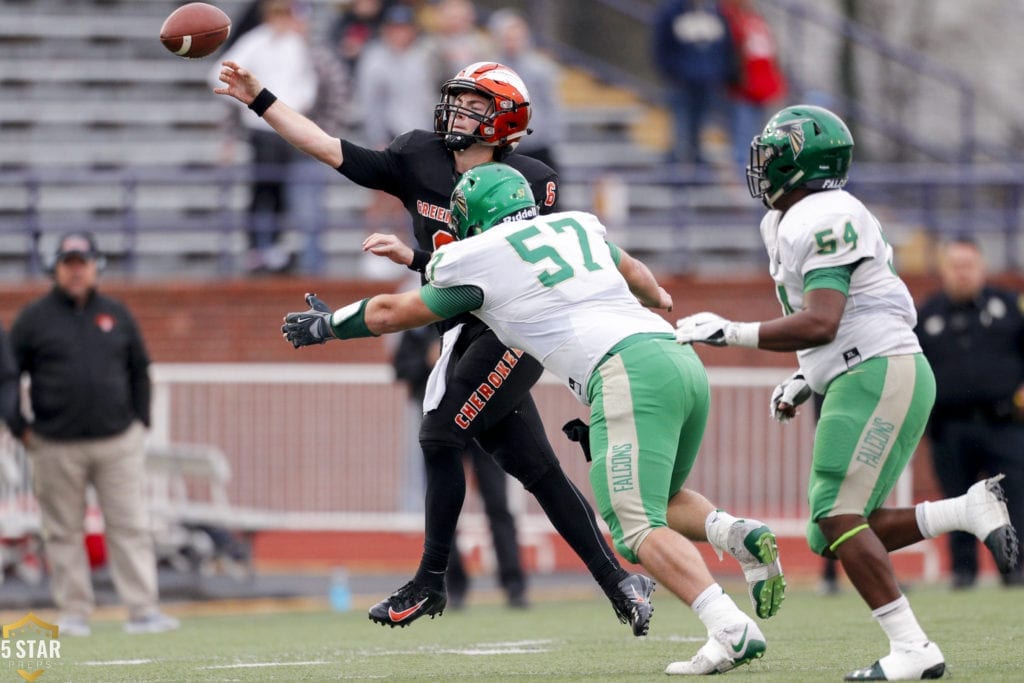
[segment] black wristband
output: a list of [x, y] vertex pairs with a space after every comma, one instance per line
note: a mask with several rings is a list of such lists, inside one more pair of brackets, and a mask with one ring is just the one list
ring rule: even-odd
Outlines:
[[431, 252], [413, 248], [413, 260], [407, 267], [411, 270], [423, 273], [430, 260]]
[[267, 89], [263, 88], [248, 106], [257, 116], [262, 117], [266, 111], [273, 103], [277, 101], [277, 97]]

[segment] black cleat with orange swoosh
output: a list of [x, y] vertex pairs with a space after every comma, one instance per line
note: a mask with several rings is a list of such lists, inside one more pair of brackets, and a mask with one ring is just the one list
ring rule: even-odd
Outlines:
[[447, 601], [445, 593], [413, 581], [409, 581], [387, 598], [369, 609], [369, 620], [383, 625], [404, 627], [423, 616], [435, 617], [443, 614]]
[[655, 584], [654, 580], [642, 574], [631, 574], [618, 583], [615, 594], [610, 596], [614, 610], [620, 622], [629, 624], [635, 636], [639, 637], [647, 635], [650, 621], [654, 608], [651, 602], [651, 595], [655, 589]]

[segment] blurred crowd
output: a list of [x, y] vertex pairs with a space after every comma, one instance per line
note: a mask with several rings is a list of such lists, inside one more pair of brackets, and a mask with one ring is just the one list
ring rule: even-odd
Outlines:
[[[469, 0], [354, 0], [318, 6], [302, 0], [252, 0], [234, 20], [234, 30], [217, 61], [232, 59], [259, 75], [263, 83], [330, 134], [372, 148], [383, 149], [402, 131], [433, 128], [432, 113], [442, 84], [467, 65], [477, 61], [498, 61], [518, 72], [530, 91], [531, 131], [517, 149], [559, 171], [558, 150], [568, 131], [560, 107], [561, 66], [534, 44], [536, 36], [528, 17], [509, 7], [486, 12]], [[657, 8], [651, 30], [651, 59], [666, 88], [666, 104], [675, 125], [665, 162], [727, 169], [726, 182], [741, 182], [751, 139], [768, 114], [786, 96], [786, 81], [778, 60], [773, 34], [752, 0], [663, 0]], [[242, 107], [234, 106], [226, 123], [224, 158], [227, 163], [239, 159], [239, 143], [248, 144], [254, 166], [246, 270], [250, 272], [323, 271], [321, 240], [326, 228], [323, 206], [326, 185], [336, 180], [331, 171], [287, 145], [261, 118], [242, 115]], [[368, 232], [399, 229], [407, 223], [402, 207], [392, 198], [379, 192], [369, 203], [365, 217]], [[369, 278], [394, 276], [379, 260], [366, 260], [362, 275]], [[303, 249], [283, 249], [282, 236], [288, 227], [304, 235]], [[709, 153], [707, 140], [718, 135], [718, 153]], [[215, 85], [218, 68], [211, 69], [210, 80]]]
[[[467, 65], [477, 61], [499, 61], [515, 69], [530, 86], [533, 131], [518, 151], [536, 157], [556, 168], [555, 147], [564, 138], [557, 97], [559, 70], [554, 62], [534, 48], [530, 25], [520, 13], [507, 8], [483, 15], [471, 0], [354, 0], [327, 6], [331, 14], [326, 24], [318, 13], [317, 24], [328, 29], [313, 31], [314, 6], [302, 0], [254, 0], [233, 20], [234, 30], [217, 61], [232, 60], [259, 74], [263, 83], [328, 133], [373, 148], [385, 148], [397, 134], [411, 129], [433, 129], [432, 113], [442, 84]], [[239, 143], [248, 143], [254, 165], [246, 269], [250, 272], [320, 271], [324, 254], [318, 243], [324, 230], [323, 199], [326, 184], [336, 180], [330, 170], [309, 159], [279, 138], [261, 118], [242, 115], [242, 108], [233, 106], [226, 122], [224, 161], [237, 160]], [[399, 229], [409, 223], [399, 203], [380, 192], [371, 202], [366, 215], [368, 230]], [[283, 248], [280, 239], [288, 226], [305, 234], [305, 247], [297, 253]], [[365, 276], [393, 277], [393, 273], [375, 273], [376, 260], [367, 260]], [[219, 65], [210, 72], [210, 83], [216, 83]]]

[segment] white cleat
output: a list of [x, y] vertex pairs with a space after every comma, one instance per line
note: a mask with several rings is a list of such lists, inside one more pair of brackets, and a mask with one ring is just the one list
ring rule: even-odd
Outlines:
[[748, 594], [757, 616], [764, 619], [774, 616], [778, 611], [784, 598], [786, 584], [779, 557], [776, 537], [769, 527], [756, 520], [737, 519], [723, 532], [719, 525], [711, 525], [705, 530], [712, 545], [729, 553], [739, 562], [748, 585]]
[[844, 681], [860, 681], [931, 680], [941, 678], [945, 671], [944, 657], [936, 644], [928, 641], [923, 646], [902, 648], [894, 646], [889, 654], [867, 667], [853, 671], [844, 677]]
[[990, 551], [1000, 572], [1005, 574], [1016, 567], [1019, 550], [1019, 544], [1017, 532], [1011, 524], [1006, 504], [1005, 494], [999, 482], [1006, 475], [1000, 474], [988, 479], [980, 481], [971, 486], [966, 494], [966, 515], [972, 526], [970, 530], [983, 542]]
[[746, 620], [712, 632], [708, 640], [690, 660], [670, 663], [664, 672], [669, 675], [707, 675], [727, 672], [754, 659], [761, 658], [766, 650], [766, 639], [754, 620]]

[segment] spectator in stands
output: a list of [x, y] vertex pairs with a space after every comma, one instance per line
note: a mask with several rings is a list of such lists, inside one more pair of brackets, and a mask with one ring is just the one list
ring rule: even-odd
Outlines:
[[494, 42], [499, 61], [516, 71], [529, 86], [530, 104], [533, 111], [531, 119], [531, 134], [524, 138], [517, 149], [519, 153], [539, 159], [557, 172], [556, 148], [565, 138], [565, 130], [558, 90], [559, 71], [557, 65], [534, 48], [529, 24], [521, 14], [511, 9], [501, 9], [492, 14], [488, 22], [488, 28]]
[[799, 104], [778, 111], [753, 140], [747, 187], [768, 209], [759, 226], [784, 316], [761, 322], [735, 322], [705, 311], [677, 321], [677, 341], [797, 353], [799, 369], [773, 391], [770, 401], [771, 414], [781, 422], [793, 418], [796, 407], [817, 392], [824, 395], [820, 419], [817, 424], [808, 487], [810, 510], [806, 538], [813, 552], [837, 560], [891, 643], [889, 652], [873, 663], [847, 675], [845, 680], [900, 680], [941, 678], [946, 668], [943, 654], [922, 629], [894, 574], [889, 552], [955, 530], [968, 531], [986, 543], [1000, 568], [1016, 566], [1018, 547], [1016, 531], [1010, 523], [997, 476], [975, 483], [961, 496], [900, 508], [884, 506], [924, 432], [936, 393], [936, 379], [913, 331], [917, 315], [909, 291], [892, 266], [893, 252], [876, 218], [858, 198], [844, 191], [853, 155], [853, 138], [844, 121], [825, 108]]
[[440, 0], [425, 12], [425, 23], [440, 59], [441, 71], [444, 77], [450, 76], [467, 64], [494, 58], [492, 44], [488, 35], [482, 32], [477, 25], [477, 12], [472, 0]]
[[344, 7], [331, 30], [331, 41], [334, 48], [345, 64], [349, 73], [355, 73], [361, 55], [365, 47], [378, 36], [384, 13], [390, 4], [382, 0], [353, 0]]
[[363, 123], [363, 139], [368, 146], [379, 149], [388, 145], [399, 133], [414, 129], [429, 129], [432, 125], [431, 115], [440, 83], [448, 74], [444, 72], [430, 40], [422, 35], [412, 8], [405, 5], [394, 5], [384, 13], [380, 37], [366, 46], [359, 61], [355, 77], [355, 107]]
[[654, 61], [668, 88], [668, 103], [674, 122], [674, 141], [668, 158], [670, 162], [703, 165], [709, 164], [710, 160], [702, 141], [702, 135], [712, 122], [725, 123], [726, 87], [736, 79], [735, 53], [731, 36], [724, 16], [714, 0], [663, 0], [656, 11], [653, 23], [653, 39]]
[[750, 141], [786, 93], [786, 82], [778, 60], [777, 45], [771, 28], [759, 11], [754, 0], [721, 0], [722, 12], [728, 24], [735, 49], [737, 70], [736, 81], [729, 88], [730, 138], [734, 161], [741, 177], [745, 177], [745, 168], [749, 160]]
[[[307, 36], [308, 8], [295, 0], [262, 0], [260, 6], [261, 24], [240, 37], [233, 47], [224, 54], [224, 58], [251, 64], [260, 71], [276, 90], [288, 93], [289, 101], [301, 112], [309, 112], [317, 94], [318, 81]], [[243, 115], [241, 121], [247, 132], [251, 147], [254, 178], [249, 210], [247, 270], [251, 272], [278, 272], [286, 270], [291, 264], [290, 257], [281, 243], [288, 208], [287, 203], [286, 179], [291, 164], [299, 158], [298, 152], [261, 120]], [[220, 68], [215, 68], [210, 75], [210, 83], [216, 84]]]
[[[320, 273], [325, 266], [321, 238], [327, 228], [326, 189], [335, 176], [331, 169], [305, 155], [297, 154], [289, 169], [286, 199], [290, 224], [304, 235], [304, 246], [300, 260], [301, 271], [308, 273]], [[350, 73], [334, 51], [323, 45], [310, 44], [310, 56], [317, 84], [314, 100], [307, 115], [326, 132], [340, 136], [347, 133], [351, 124]], [[299, 27], [304, 31], [308, 30], [309, 22], [302, 22]]]
[[179, 621], [160, 612], [154, 546], [145, 499], [144, 439], [150, 418], [149, 358], [137, 324], [125, 305], [98, 292], [98, 278], [104, 261], [93, 235], [75, 231], [60, 238], [53, 266], [54, 285], [50, 292], [24, 307], [12, 325], [11, 340], [17, 367], [30, 378], [31, 423], [19, 409], [7, 422], [12, 433], [23, 442], [34, 466], [34, 491], [38, 501], [54, 600], [59, 610], [60, 635], [89, 636], [89, 618], [95, 605], [83, 537], [87, 486], [93, 486], [104, 518], [105, 536], [113, 583], [129, 614], [124, 630], [130, 633], [153, 633], [177, 629]]
[[[413, 9], [406, 5], [397, 4], [388, 8], [384, 14], [380, 37], [366, 46], [360, 59], [355, 78], [355, 111], [362, 124], [361, 140], [369, 147], [382, 150], [399, 134], [408, 130], [432, 128], [432, 109], [436, 101], [436, 92], [445, 76], [441, 69], [441, 63], [432, 41], [422, 34]], [[367, 234], [383, 231], [409, 230], [409, 221], [400, 202], [387, 192], [375, 192], [365, 215]], [[389, 265], [378, 259], [369, 259], [362, 263], [361, 275], [368, 278], [387, 277], [380, 267]]]
[[[961, 495], [978, 480], [1005, 472], [1002, 485], [1006, 493], [1010, 520], [1017, 529], [1024, 529], [1024, 297], [1018, 292], [988, 284], [983, 254], [972, 238], [956, 238], [941, 245], [939, 268], [941, 290], [925, 301], [920, 310], [917, 333], [924, 351], [936, 373], [937, 397], [929, 425], [933, 466], [944, 495], [949, 497]], [[974, 586], [978, 571], [977, 539], [971, 534], [955, 533], [949, 537], [954, 589]], [[1024, 585], [1021, 561], [1000, 575], [1004, 585]]]

